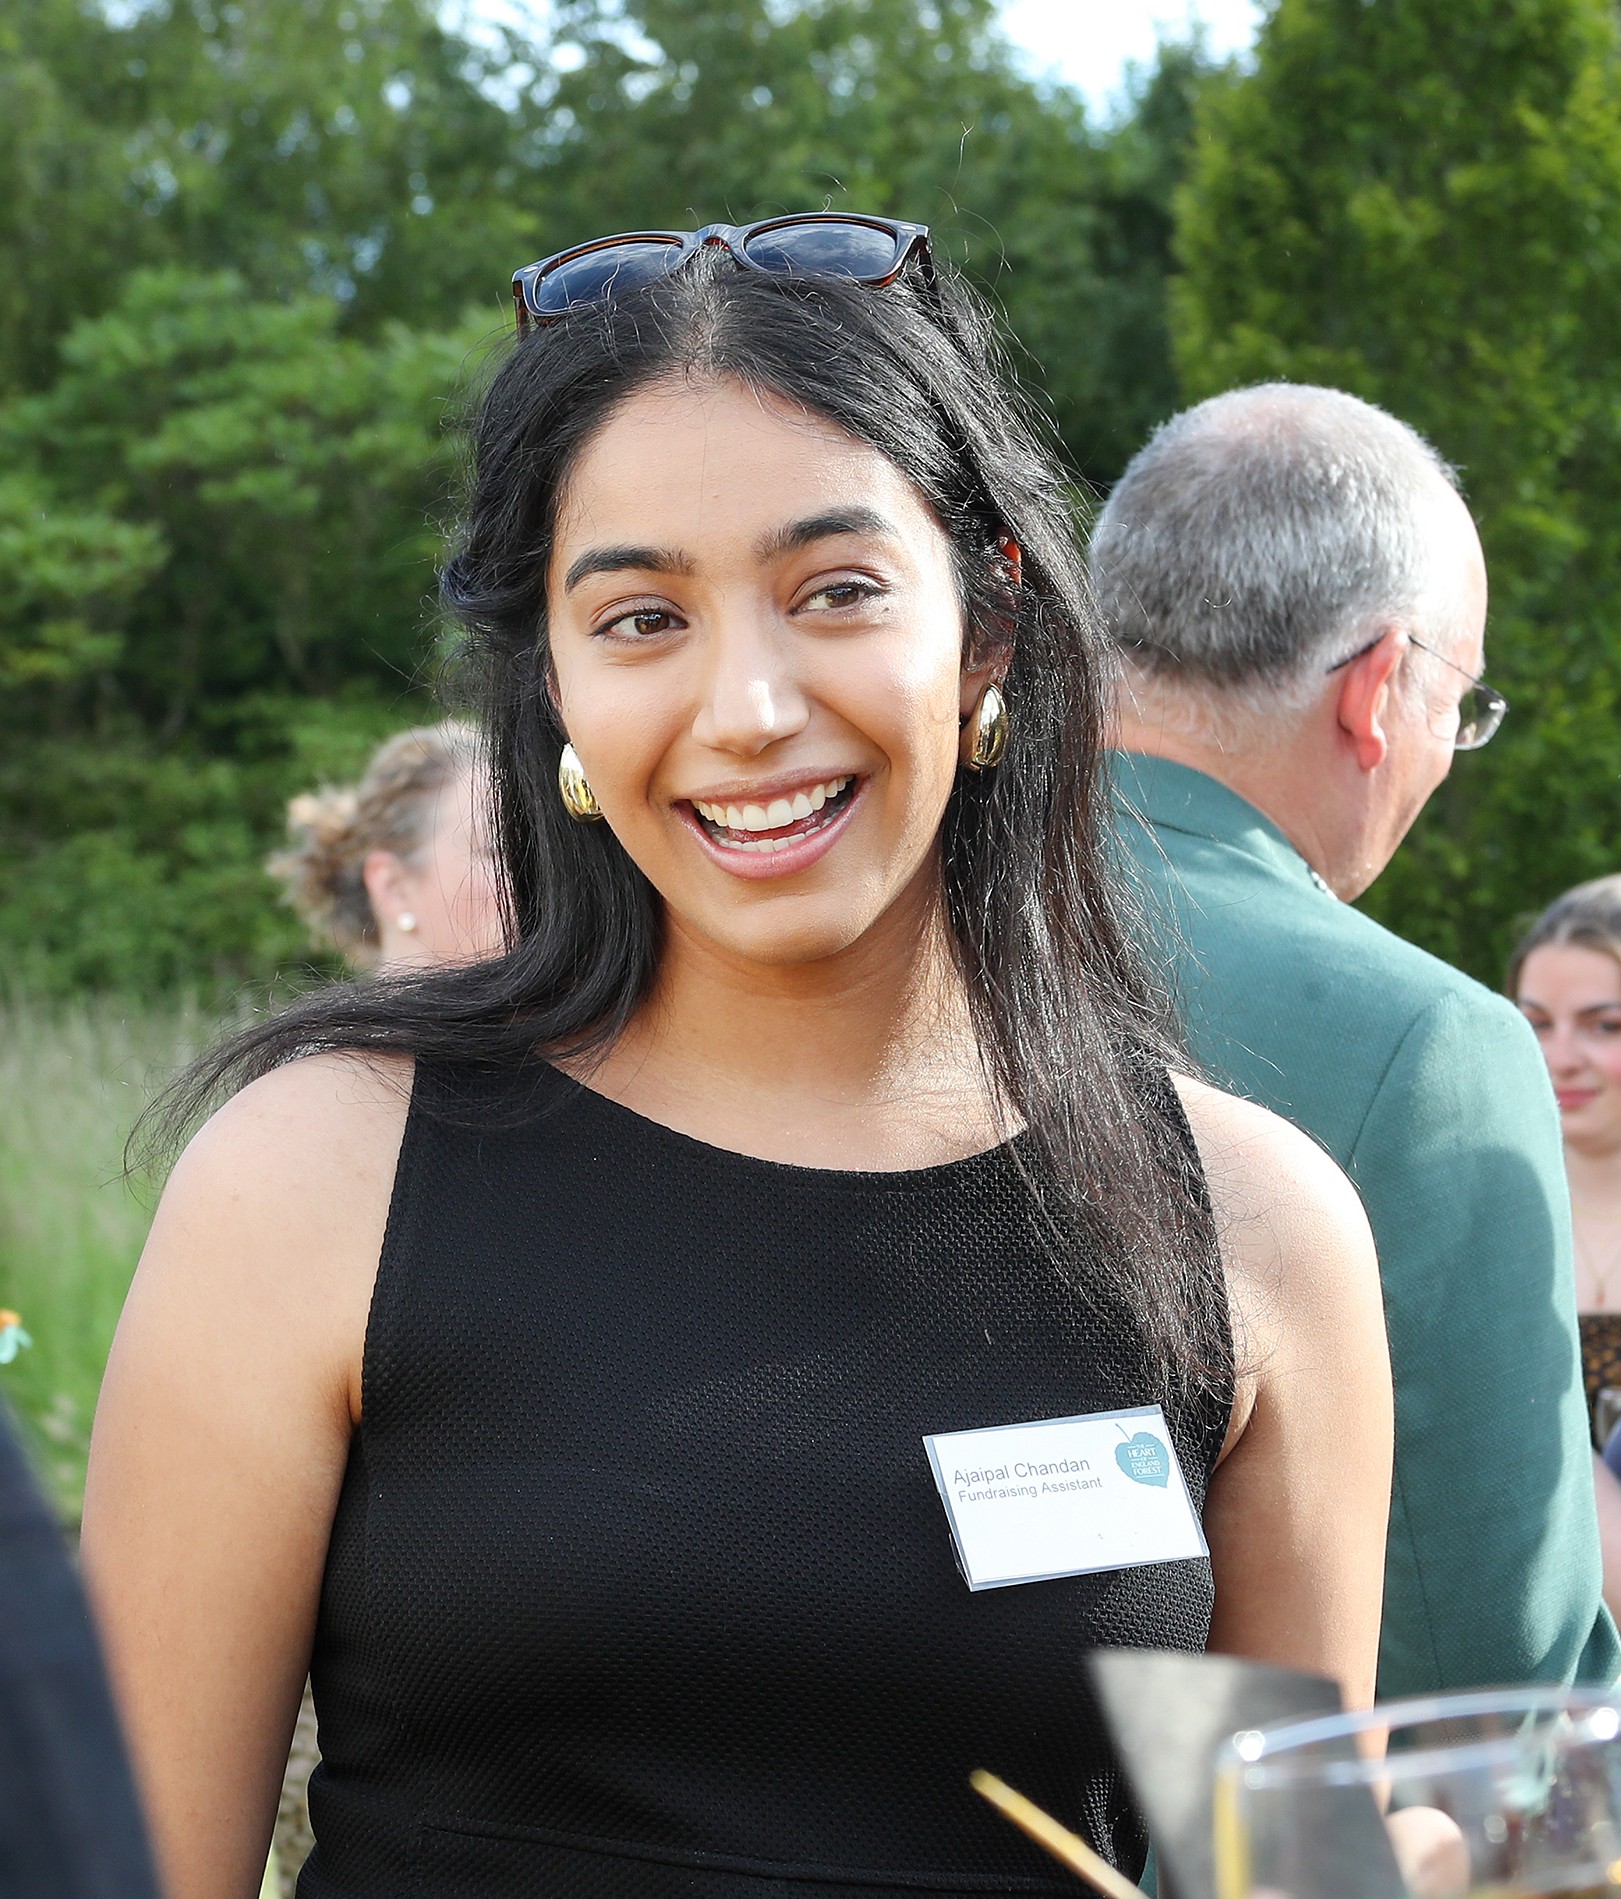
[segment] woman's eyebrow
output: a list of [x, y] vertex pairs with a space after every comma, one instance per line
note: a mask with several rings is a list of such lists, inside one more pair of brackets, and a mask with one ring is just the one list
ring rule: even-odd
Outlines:
[[768, 532], [756, 544], [755, 551], [758, 559], [765, 562], [805, 547], [821, 539], [843, 535], [858, 534], [896, 538], [897, 530], [883, 515], [866, 506], [851, 506], [792, 522]]
[[587, 550], [569, 566], [564, 581], [564, 592], [570, 591], [585, 579], [593, 575], [630, 570], [683, 575], [690, 575], [694, 569], [691, 557], [677, 550], [629, 545], [609, 545]]

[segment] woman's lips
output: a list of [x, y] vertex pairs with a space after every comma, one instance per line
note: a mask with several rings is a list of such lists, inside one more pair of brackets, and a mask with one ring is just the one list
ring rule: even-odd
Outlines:
[[801, 826], [809, 823], [850, 786], [854, 774], [842, 773], [785, 790], [776, 795], [765, 792], [732, 800], [710, 801], [699, 798], [688, 800], [713, 833], [721, 833], [721, 842], [741, 848], [754, 839], [766, 849], [777, 834], [792, 834]]
[[1562, 1111], [1578, 1108], [1586, 1105], [1598, 1097], [1599, 1089], [1559, 1089], [1555, 1090], [1557, 1104]]
[[792, 818], [786, 825], [760, 830], [718, 832], [701, 818], [692, 801], [683, 801], [679, 808], [688, 826], [701, 843], [708, 857], [732, 874], [752, 881], [791, 875], [804, 870], [825, 855], [842, 832], [865, 791], [866, 779], [843, 780], [844, 788], [836, 803], [827, 799], [806, 816]]

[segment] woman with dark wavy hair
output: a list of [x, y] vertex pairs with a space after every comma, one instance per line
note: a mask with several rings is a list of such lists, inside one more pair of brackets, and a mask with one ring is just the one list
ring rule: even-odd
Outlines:
[[[1358, 1701], [1373, 1681], [1390, 1445], [1388, 1384], [1372, 1245], [1353, 1191], [1311, 1143], [1268, 1115], [1177, 1075], [1152, 992], [1127, 944], [1098, 783], [1108, 679], [1059, 474], [973, 302], [933, 273], [921, 227], [818, 216], [597, 242], [518, 273], [523, 323], [475, 426], [473, 492], [444, 587], [481, 671], [510, 949], [493, 962], [321, 992], [224, 1046], [170, 1105], [178, 1117], [233, 1088], [172, 1175], [121, 1326], [98, 1417], [83, 1542], [173, 1899], [247, 1899], [258, 1879], [299, 1685], [311, 1666], [322, 1731], [304, 1899], [483, 1896], [1064, 1892], [1064, 1880], [967, 1790], [972, 1767], [997, 1768], [1135, 1873], [1144, 1851], [1076, 1661], [1096, 1644], [1222, 1649], [1337, 1675]], [[1073, 1470], [1039, 1514], [1059, 1553], [1022, 1583], [953, 1550], [950, 1510], [1025, 1493], [994, 1464], [956, 1473], [941, 1433], [1032, 1426], [1018, 1472]], [[1164, 1492], [1191, 1505], [1174, 1557], [1146, 1561], [1134, 1540]], [[1131, 1411], [1114, 1458], [1059, 1456], [1074, 1421]]]

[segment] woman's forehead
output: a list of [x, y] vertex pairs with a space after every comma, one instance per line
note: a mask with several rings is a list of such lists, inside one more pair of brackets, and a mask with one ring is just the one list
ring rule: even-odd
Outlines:
[[1577, 1010], [1621, 1003], [1621, 958], [1592, 944], [1557, 942], [1539, 945], [1527, 954], [1519, 982], [1520, 998]]
[[554, 552], [554, 579], [573, 564], [583, 542], [642, 545], [694, 556], [719, 543], [750, 547], [766, 558], [779, 552], [794, 523], [824, 517], [847, 517], [859, 531], [944, 540], [933, 511], [889, 457], [829, 419], [741, 382], [681, 380], [644, 387], [620, 404], [583, 448], [561, 498]]

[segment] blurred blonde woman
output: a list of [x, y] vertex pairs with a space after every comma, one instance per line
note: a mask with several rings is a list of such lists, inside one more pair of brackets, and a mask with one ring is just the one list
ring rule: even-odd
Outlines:
[[[1558, 1102], [1572, 1203], [1577, 1299], [1584, 1381], [1597, 1449], [1603, 1449], [1621, 1416], [1621, 874], [1579, 885], [1558, 898], [1533, 924], [1513, 954], [1506, 986], [1539, 1037]], [[1596, 1463], [1598, 1506], [1605, 1558], [1605, 1596], [1613, 1612], [1621, 1616], [1621, 1480], [1603, 1463]]]
[[499, 952], [500, 924], [486, 829], [487, 784], [473, 727], [452, 721], [399, 733], [379, 748], [357, 785], [300, 795], [288, 807], [289, 846], [267, 864], [318, 945], [337, 949], [355, 969], [395, 971], [411, 967], [473, 962]]

